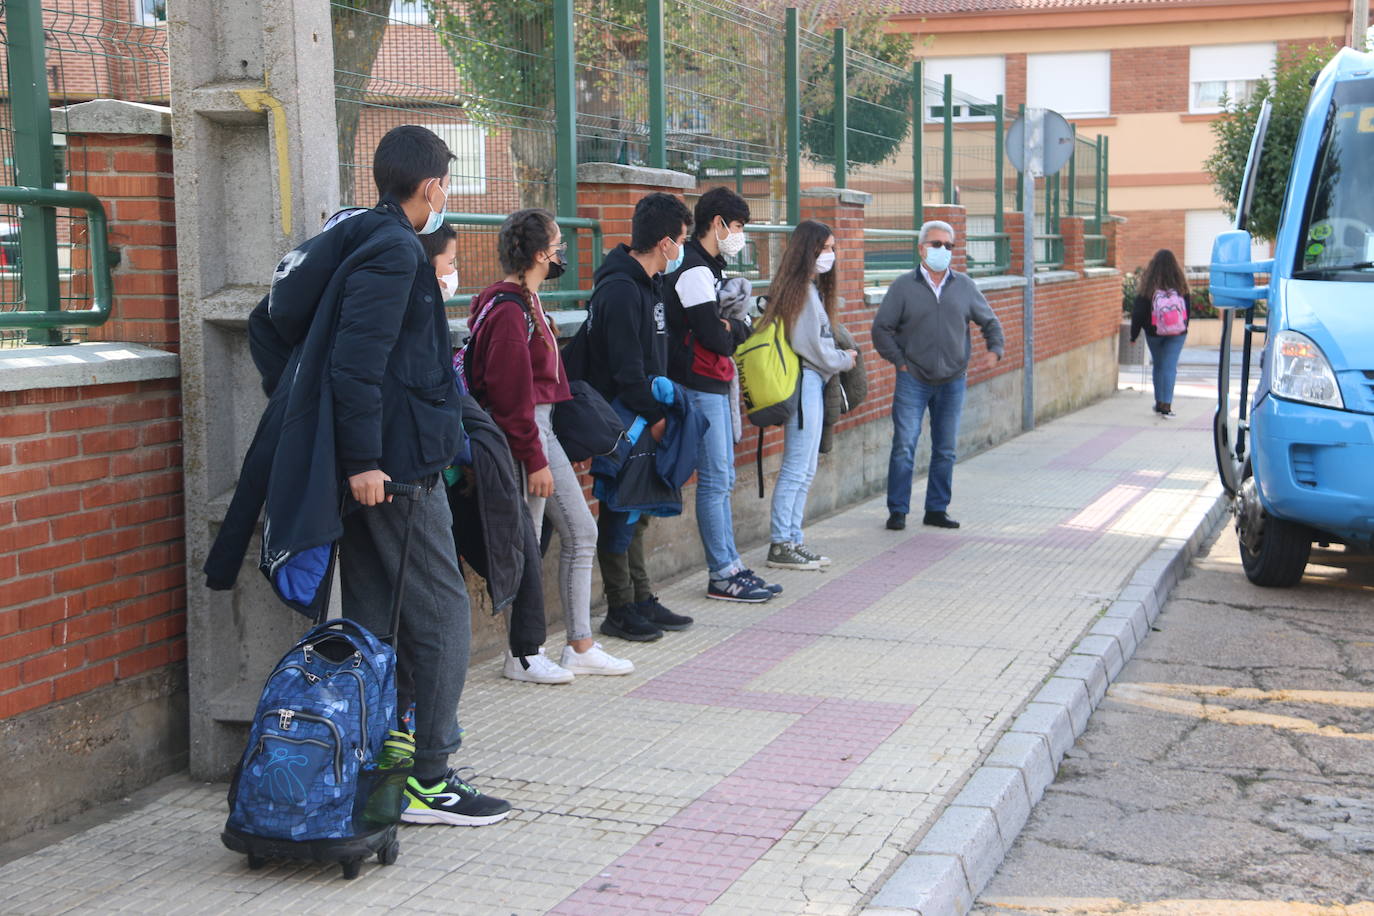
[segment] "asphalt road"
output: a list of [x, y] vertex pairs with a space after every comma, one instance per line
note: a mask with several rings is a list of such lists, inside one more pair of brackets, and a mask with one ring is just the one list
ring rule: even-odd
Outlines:
[[1216, 914], [1220, 916], [1374, 914], [1374, 556], [1316, 549], [1305, 580], [1295, 589], [1269, 590], [1250, 586], [1240, 567], [1234, 531], [1228, 524], [1179, 585], [1149, 636], [1113, 685], [975, 909], [979, 914]]

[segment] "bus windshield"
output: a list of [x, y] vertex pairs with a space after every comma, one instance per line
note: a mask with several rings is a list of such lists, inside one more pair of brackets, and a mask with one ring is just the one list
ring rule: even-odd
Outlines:
[[1374, 79], [1366, 78], [1337, 83], [1323, 133], [1313, 184], [1309, 193], [1295, 272], [1296, 277], [1333, 280], [1350, 279], [1374, 281]]

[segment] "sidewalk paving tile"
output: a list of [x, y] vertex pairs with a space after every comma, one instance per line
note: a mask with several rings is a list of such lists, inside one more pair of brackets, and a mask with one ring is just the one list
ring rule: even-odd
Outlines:
[[[463, 699], [464, 747], [453, 763], [474, 767], [473, 783], [517, 806], [508, 821], [482, 829], [404, 827], [400, 863], [343, 882], [336, 867], [276, 863], [253, 873], [217, 839], [224, 817], [223, 785], [193, 785], [0, 867], [0, 912], [391, 912], [489, 914], [812, 914], [913, 911], [902, 888], [944, 888], [928, 905], [958, 907], [991, 873], [1106, 686], [1148, 631], [1157, 588], [1180, 574], [1163, 549], [1188, 543], [1213, 494], [1210, 442], [1189, 424], [1205, 414], [1201, 401], [1179, 400], [1180, 424], [1157, 421], [1134, 392], [1124, 392], [959, 463], [952, 509], [963, 529], [886, 531], [881, 498], [808, 525], [808, 540], [835, 559], [824, 573], [769, 572], [787, 591], [766, 605], [706, 601], [700, 574], [662, 585], [660, 598], [698, 623], [655, 643], [607, 645], [636, 663], [635, 675], [548, 686], [510, 682], [488, 661], [472, 668]], [[761, 548], [745, 558], [762, 571]]]

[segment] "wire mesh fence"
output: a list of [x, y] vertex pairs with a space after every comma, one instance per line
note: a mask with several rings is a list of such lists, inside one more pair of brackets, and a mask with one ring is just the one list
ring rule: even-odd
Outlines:
[[[125, 5], [60, 3], [50, 0], [40, 6], [44, 39], [42, 49], [10, 41], [8, 4], [0, 1], [0, 78], [8, 91], [0, 103], [0, 186], [19, 186], [16, 127], [26, 136], [18, 142], [32, 144], [42, 129], [40, 123], [16, 124], [11, 66], [32, 67], [41, 49], [46, 79], [46, 105], [54, 110], [48, 137], [52, 145], [51, 187], [60, 190], [82, 183], [88, 164], [83, 156], [67, 156], [67, 125], [63, 110], [70, 105], [101, 97], [164, 105], [169, 97], [170, 75], [166, 45], [165, 6], [158, 0], [141, 0]], [[87, 243], [89, 227], [84, 211], [58, 208], [45, 227], [38, 208], [0, 202], [0, 312], [41, 310], [83, 310], [90, 307], [93, 295], [92, 259]], [[26, 329], [0, 328], [0, 346], [13, 347], [29, 342]], [[86, 328], [63, 330], [64, 339], [87, 339]], [[48, 276], [53, 261], [43, 254], [50, 244], [55, 248], [55, 276]], [[37, 184], [34, 174], [24, 178], [31, 185]], [[25, 56], [23, 60], [11, 60], [15, 53]]]

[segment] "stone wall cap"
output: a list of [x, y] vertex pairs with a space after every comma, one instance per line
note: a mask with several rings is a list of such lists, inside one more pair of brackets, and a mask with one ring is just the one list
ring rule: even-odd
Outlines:
[[698, 183], [695, 176], [672, 170], [604, 162], [579, 163], [577, 170], [577, 182], [639, 185], [643, 185], [684, 190], [694, 189]]
[[867, 192], [850, 189], [845, 189], [830, 187], [814, 187], [801, 190], [801, 197], [828, 199], [836, 199], [841, 203], [862, 206], [866, 206], [872, 202], [873, 195]]
[[115, 342], [88, 342], [71, 345], [27, 347], [0, 350], [0, 391], [19, 391], [107, 384], [178, 377], [181, 371], [178, 354], [154, 349], [140, 344]]
[[171, 109], [165, 106], [111, 99], [97, 99], [90, 101], [52, 109], [54, 129], [69, 134], [106, 134], [171, 136]]

